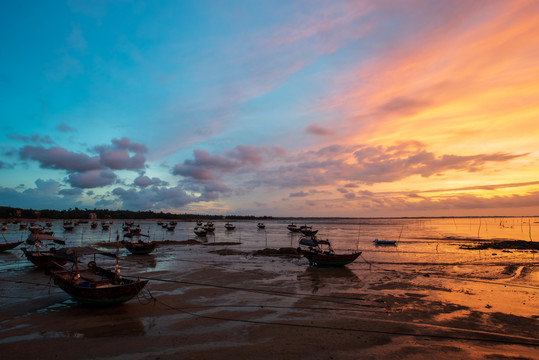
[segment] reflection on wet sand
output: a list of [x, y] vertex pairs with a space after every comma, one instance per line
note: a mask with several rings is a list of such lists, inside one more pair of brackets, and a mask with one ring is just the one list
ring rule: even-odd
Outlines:
[[297, 279], [301, 281], [301, 284], [310, 283], [312, 294], [317, 293], [320, 289], [325, 288], [329, 290], [336, 290], [342, 287], [350, 288], [351, 287], [360, 288], [362, 285], [361, 280], [353, 271], [346, 267], [330, 267], [308, 266], [303, 273], [297, 274]]
[[[341, 268], [310, 267], [307, 260], [281, 251], [296, 248], [299, 236], [289, 234], [286, 220], [265, 221], [267, 231], [259, 232], [256, 221], [237, 222], [237, 231], [227, 233], [217, 220], [215, 234], [205, 246], [193, 237], [194, 222], [179, 222], [174, 232], [165, 232], [149, 221], [141, 222], [161, 244], [154, 254], [139, 256], [120, 248], [121, 275], [127, 277], [146, 277], [150, 279], [148, 286], [156, 300], [134, 299], [115, 308], [99, 309], [79, 305], [51, 283], [46, 276], [23, 257], [19, 249], [0, 255], [0, 340], [3, 358], [57, 358], [50, 348], [61, 348], [63, 357], [82, 358], [176, 358], [180, 355], [191, 358], [252, 358], [254, 354], [264, 354], [265, 358], [311, 358], [332, 356], [342, 359], [369, 358], [394, 358], [411, 359], [428, 356], [440, 359], [537, 358], [538, 288], [537, 253], [523, 249], [466, 250], [460, 245], [499, 240], [492, 239], [525, 240], [539, 238], [537, 223], [525, 226], [502, 227], [492, 219], [483, 219], [478, 238], [479, 219], [362, 219], [359, 238], [357, 219], [315, 219], [310, 223], [331, 239], [336, 250], [360, 248], [363, 259]], [[101, 243], [112, 252], [116, 249], [114, 235], [121, 222], [111, 224], [111, 235], [90, 229], [90, 225], [82, 224], [64, 237], [68, 247]], [[404, 223], [403, 237], [396, 248], [375, 248], [373, 238], [397, 239]], [[21, 238], [21, 231], [11, 226], [5, 235], [9, 240]], [[62, 222], [54, 222], [52, 227], [61, 230]], [[106, 267], [114, 268], [113, 259]]]

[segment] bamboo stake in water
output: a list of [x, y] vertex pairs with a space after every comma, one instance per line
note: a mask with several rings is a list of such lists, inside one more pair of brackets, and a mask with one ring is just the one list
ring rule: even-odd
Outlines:
[[481, 223], [481, 218], [479, 218], [480, 222], [479, 221], [478, 233], [477, 237], [478, 235], [478, 240], [480, 239], [480, 235]]

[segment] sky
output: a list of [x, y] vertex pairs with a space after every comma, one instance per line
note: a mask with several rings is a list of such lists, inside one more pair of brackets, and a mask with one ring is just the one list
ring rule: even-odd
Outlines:
[[0, 205], [36, 209], [107, 209], [146, 210], [180, 213], [298, 217], [493, 216], [539, 216], [539, 1], [497, 0], [307, 1], [281, 0], [179, 1], [50, 1], [5, 1], [0, 3]]

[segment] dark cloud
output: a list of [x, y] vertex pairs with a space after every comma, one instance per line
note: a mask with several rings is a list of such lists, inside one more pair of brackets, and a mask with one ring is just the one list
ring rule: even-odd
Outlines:
[[64, 190], [60, 190], [61, 184], [55, 180], [49, 180], [37, 179], [35, 182], [36, 187], [19, 191], [9, 188], [0, 187], [0, 197], [3, 203], [8, 204], [13, 207], [29, 208], [36, 209], [44, 209], [48, 208], [55, 209], [65, 209], [83, 205], [78, 201], [73, 201], [72, 196], [68, 199], [59, 195]]
[[134, 180], [134, 185], [142, 187], [155, 186], [169, 186], [168, 182], [160, 180], [160, 179], [155, 177], [151, 178], [147, 176], [143, 175], [141, 175]]
[[129, 138], [125, 137], [121, 138], [123, 139], [113, 139], [112, 142], [115, 148], [119, 149], [126, 150], [136, 153], [145, 153], [147, 152], [147, 148], [145, 145], [137, 143], [132, 143]]
[[309, 125], [305, 130], [306, 135], [307, 134], [321, 136], [328, 136], [334, 134], [334, 131], [330, 129], [314, 124], [313, 125]]
[[[110, 185], [116, 182], [117, 176], [110, 170], [139, 170], [145, 167], [146, 160], [143, 154], [147, 151], [146, 146], [136, 143], [132, 143], [129, 139], [125, 138], [112, 140], [112, 145], [108, 146], [99, 146], [94, 149], [100, 154], [91, 158], [88, 154], [72, 152], [60, 147], [45, 148], [42, 146], [33, 146], [27, 145], [19, 151], [20, 158], [24, 160], [28, 159], [38, 161], [41, 167], [51, 169], [64, 170], [68, 172], [68, 181], [74, 188], [92, 188]], [[150, 180], [150, 184], [157, 185], [169, 185], [155, 178]], [[139, 180], [144, 182], [144, 178]]]
[[138, 190], [132, 189], [116, 188], [111, 192], [123, 202], [123, 208], [127, 208], [137, 210], [158, 210], [184, 207], [190, 203], [199, 201], [199, 199], [188, 194], [180, 187], [165, 188], [163, 187], [151, 187]]
[[[111, 169], [118, 170], [137, 170], [145, 168], [146, 157], [143, 154], [147, 152], [146, 146], [138, 143], [132, 143], [128, 138], [124, 137], [121, 139], [112, 139], [112, 146], [98, 146], [94, 148], [100, 155], [100, 160], [103, 165]], [[135, 154], [132, 157], [130, 152]]]
[[78, 188], [71, 188], [69, 189], [63, 189], [58, 192], [60, 195], [69, 196], [80, 196], [82, 193], [82, 189]]
[[351, 174], [354, 180], [359, 180], [366, 183], [376, 183], [397, 181], [413, 175], [419, 175], [425, 177], [436, 175], [453, 170], [472, 172], [481, 171], [487, 162], [504, 162], [528, 155], [526, 154], [509, 154], [505, 153], [481, 154], [467, 156], [449, 155], [436, 156], [435, 154], [419, 148], [404, 151], [402, 147], [392, 147], [386, 148], [379, 146], [377, 147], [364, 147], [358, 150], [354, 153], [357, 163]]
[[64, 123], [62, 123], [56, 127], [57, 130], [61, 132], [67, 133], [68, 132], [76, 132], [76, 130]]
[[108, 170], [93, 170], [88, 172], [74, 173], [70, 174], [68, 178], [68, 182], [74, 187], [79, 188], [92, 188], [101, 187], [113, 184], [117, 177], [112, 171]]
[[290, 193], [289, 196], [292, 197], [305, 197], [309, 195], [310, 194], [304, 191], [298, 191], [300, 192]]
[[48, 136], [44, 136], [44, 137], [38, 134], [33, 134], [35, 135], [28, 136], [17, 134], [13, 133], [15, 134], [9, 134], [8, 137], [13, 140], [24, 141], [22, 142], [33, 143], [52, 144], [54, 143], [50, 137]]
[[346, 182], [343, 188], [349, 189], [355, 187], [359, 184], [370, 184], [399, 181], [408, 177], [416, 175], [427, 177], [437, 176], [452, 171], [473, 172], [482, 171], [489, 162], [503, 163], [526, 156], [527, 154], [496, 153], [488, 154], [475, 154], [467, 156], [461, 156], [449, 154], [438, 155], [432, 152], [427, 151], [422, 143], [415, 141], [408, 141], [389, 146], [350, 146], [332, 145], [316, 151], [305, 152], [288, 158], [285, 165], [260, 169], [248, 182], [246, 186], [252, 188], [263, 186], [270, 186], [278, 188], [301, 188], [305, 191], [310, 188], [327, 185], [334, 185]]
[[285, 152], [281, 149], [276, 147], [270, 149], [261, 147], [238, 145], [234, 149], [224, 152], [224, 155], [216, 154], [212, 155], [208, 151], [202, 150], [193, 150], [194, 159], [187, 159], [181, 164], [176, 164], [171, 172], [175, 175], [179, 175], [199, 181], [203, 183], [212, 180], [220, 179], [226, 174], [234, 173], [241, 169], [249, 169], [257, 166], [261, 164], [266, 156], [280, 156]]
[[29, 159], [39, 161], [41, 167], [45, 168], [66, 170], [69, 172], [81, 172], [95, 170], [103, 168], [98, 157], [90, 157], [85, 154], [72, 152], [60, 147], [54, 147], [47, 149], [41, 146], [34, 146], [26, 145], [19, 153], [22, 159]]

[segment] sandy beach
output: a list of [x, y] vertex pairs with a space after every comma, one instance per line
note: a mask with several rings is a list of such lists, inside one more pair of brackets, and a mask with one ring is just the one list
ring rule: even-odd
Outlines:
[[80, 305], [53, 284], [42, 271], [33, 267], [16, 252], [1, 253], [3, 261], [12, 261], [15, 265], [1, 273], [0, 341], [3, 359], [64, 359], [237, 359], [387, 359], [539, 359], [539, 314], [537, 261], [532, 260], [509, 264], [485, 251], [480, 267], [472, 262], [462, 263], [442, 261], [421, 263], [368, 261], [374, 257], [367, 252], [350, 266], [335, 268], [309, 266], [307, 260], [287, 251], [253, 252], [239, 244], [222, 243], [202, 244], [196, 241], [176, 242], [165, 242], [151, 255], [122, 255], [122, 275], [150, 280], [146, 290], [137, 298], [118, 306], [99, 308]]

